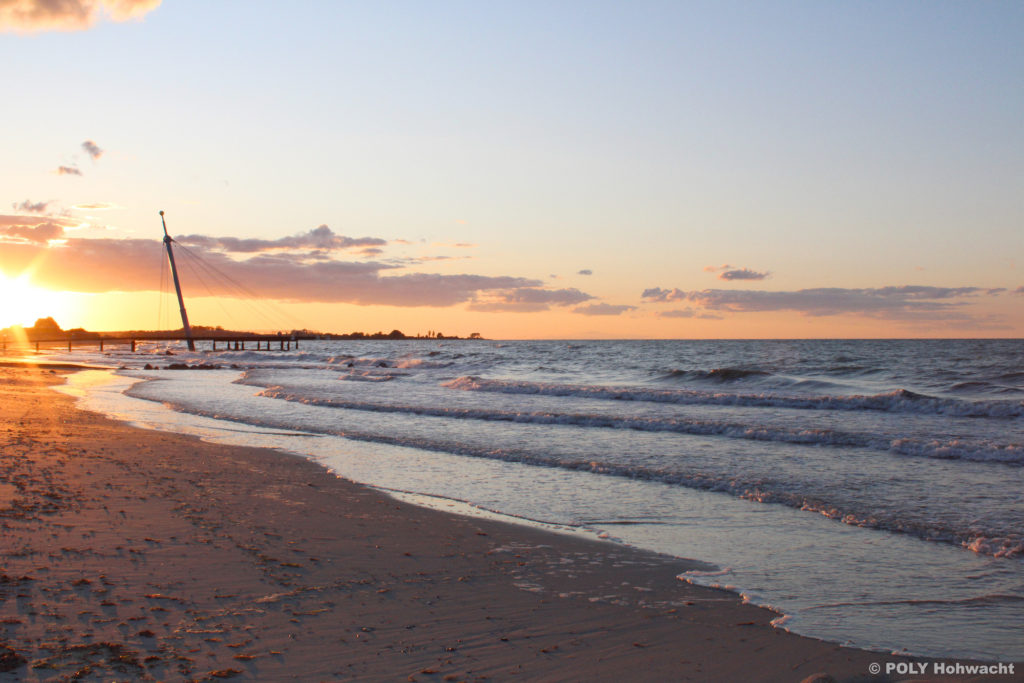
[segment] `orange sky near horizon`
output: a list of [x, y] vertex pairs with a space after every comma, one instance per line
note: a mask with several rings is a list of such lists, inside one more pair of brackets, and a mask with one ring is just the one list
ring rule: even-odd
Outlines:
[[[553, 311], [525, 313], [470, 313], [454, 308], [404, 308], [385, 306], [274, 302], [260, 304], [247, 325], [244, 310], [254, 308], [250, 301], [201, 297], [185, 301], [191, 324], [261, 332], [274, 332], [301, 329], [333, 333], [390, 331], [397, 328], [409, 336], [424, 335], [428, 332], [467, 337], [475, 331], [490, 339], [811, 339], [838, 338], [950, 338], [971, 337], [962, 328], [904, 327], [895, 331], [892, 325], [858, 316], [822, 317], [761, 313], [715, 320], [679, 319], [668, 326], [655, 310], [617, 318], [613, 332], [604, 321]], [[19, 302], [17, 306], [5, 306], [0, 317], [0, 329], [14, 325], [31, 326], [37, 318], [51, 316], [63, 329], [84, 328], [93, 331], [116, 331], [134, 329], [176, 329], [182, 326], [173, 293], [152, 291], [127, 293], [89, 294], [53, 291], [0, 276], [0, 298]], [[1019, 338], [1013, 329], [1004, 334], [981, 334], [972, 336]], [[282, 324], [275, 326], [267, 316], [276, 316]], [[18, 299], [8, 299], [6, 293], [18, 294]]]

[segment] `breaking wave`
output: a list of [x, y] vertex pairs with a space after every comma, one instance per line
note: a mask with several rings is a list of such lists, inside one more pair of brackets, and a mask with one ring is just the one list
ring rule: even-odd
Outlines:
[[507, 380], [486, 379], [473, 376], [463, 376], [443, 383], [448, 389], [515, 394], [529, 394], [564, 397], [569, 396], [606, 400], [641, 401], [687, 405], [705, 405], [788, 408], [813, 410], [854, 411], [872, 411], [986, 418], [1019, 418], [1024, 416], [1024, 400], [997, 400], [975, 401], [927, 396], [903, 389], [870, 396], [855, 395], [851, 396], [792, 396], [770, 393], [750, 394], [677, 389], [671, 390], [654, 390], [645, 388], [562, 384]]
[[859, 447], [909, 456], [1018, 464], [1024, 464], [1024, 447], [1014, 444], [998, 444], [976, 439], [931, 440], [925, 441], [911, 438], [891, 439], [879, 436], [825, 429], [795, 429], [782, 426], [752, 425], [720, 421], [679, 418], [620, 416], [559, 412], [528, 412], [459, 407], [389, 404], [347, 400], [342, 398], [314, 397], [294, 392], [284, 387], [276, 386], [259, 391], [260, 396], [312, 405], [342, 409], [448, 418], [550, 425], [566, 425], [588, 428], [628, 429], [649, 432], [670, 432], [700, 436], [713, 436], [814, 446]]

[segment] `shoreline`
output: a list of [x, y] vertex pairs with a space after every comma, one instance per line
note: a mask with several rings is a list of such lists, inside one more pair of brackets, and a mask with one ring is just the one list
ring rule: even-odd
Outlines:
[[[838, 680], [891, 680], [869, 675], [869, 664], [936, 662], [847, 648], [771, 628], [774, 612], [742, 603], [736, 594], [677, 581], [688, 562], [636, 549], [503, 522], [460, 516], [405, 504], [373, 489], [342, 480], [312, 461], [270, 450], [209, 444], [193, 437], [139, 429], [75, 407], [74, 399], [48, 388], [73, 368], [28, 363], [19, 368], [0, 363], [0, 414], [6, 427], [0, 471], [0, 520], [6, 547], [0, 572], [0, 657], [24, 659], [0, 680], [45, 680], [84, 671], [86, 677], [119, 674], [142, 679], [239, 677], [308, 680], [355, 679], [464, 680], [522, 678], [618, 680], [636, 679], [639, 668], [649, 680], [799, 680], [826, 671]], [[1023, 680], [1019, 675], [985, 680]]]

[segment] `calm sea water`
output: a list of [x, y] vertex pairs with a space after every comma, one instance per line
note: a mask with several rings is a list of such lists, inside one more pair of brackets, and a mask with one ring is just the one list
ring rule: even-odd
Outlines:
[[[432, 501], [454, 500], [516, 518], [581, 529], [612, 540], [706, 562], [714, 567], [680, 579], [731, 588], [780, 612], [779, 628], [863, 647], [930, 655], [1007, 661], [1024, 659], [1024, 357], [1024, 341], [920, 340], [914, 341], [515, 341], [304, 342], [299, 352], [195, 352], [151, 346], [134, 355], [118, 349], [90, 358], [77, 351], [71, 358], [123, 366], [118, 375], [81, 373], [71, 386], [91, 407], [150, 426], [202, 434], [207, 438], [281, 448], [311, 457], [347, 478]], [[201, 370], [142, 370], [146, 362], [162, 368], [171, 362], [217, 366]]]

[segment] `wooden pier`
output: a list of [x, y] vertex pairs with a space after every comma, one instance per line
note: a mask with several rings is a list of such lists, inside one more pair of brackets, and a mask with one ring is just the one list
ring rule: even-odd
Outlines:
[[[119, 345], [131, 347], [131, 352], [135, 353], [139, 342], [154, 342], [188, 341], [189, 337], [180, 336], [140, 337], [57, 337], [44, 339], [22, 340], [3, 338], [0, 345], [5, 353], [9, 346], [17, 348], [34, 346], [37, 353], [42, 349], [66, 348], [69, 353], [76, 347], [97, 347], [102, 352], [106, 346]], [[247, 350], [266, 351], [290, 351], [299, 349], [299, 337], [291, 335], [253, 335], [238, 336], [212, 336], [192, 335], [190, 339], [194, 342], [211, 342], [211, 351], [234, 351]]]

